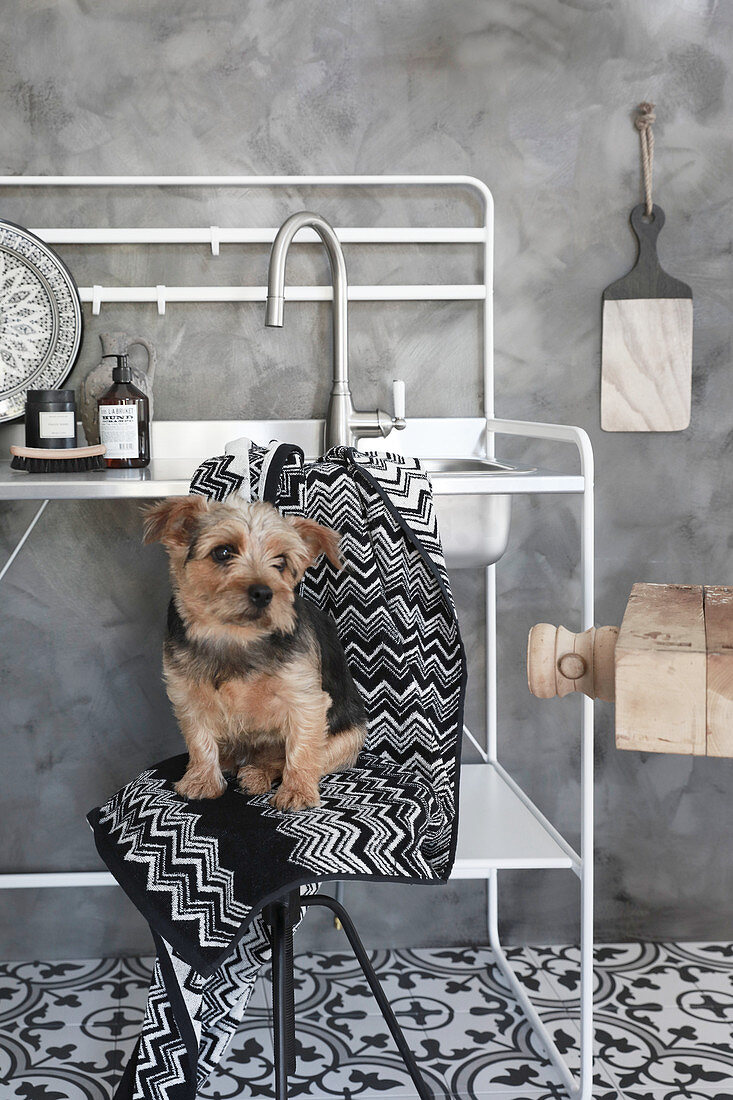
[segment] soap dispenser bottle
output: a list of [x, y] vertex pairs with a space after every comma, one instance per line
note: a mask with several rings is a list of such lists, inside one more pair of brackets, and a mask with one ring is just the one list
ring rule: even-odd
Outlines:
[[117, 361], [112, 373], [113, 385], [98, 400], [100, 442], [106, 446], [105, 461], [108, 469], [134, 469], [148, 466], [150, 459], [150, 443], [149, 402], [145, 394], [132, 383], [132, 374], [127, 355], [116, 354], [104, 357]]

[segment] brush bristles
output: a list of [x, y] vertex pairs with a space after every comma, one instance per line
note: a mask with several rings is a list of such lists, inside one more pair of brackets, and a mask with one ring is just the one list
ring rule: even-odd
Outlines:
[[10, 464], [12, 469], [25, 471], [31, 473], [43, 474], [56, 473], [76, 473], [92, 471], [105, 470], [106, 466], [104, 456], [98, 455], [72, 459], [44, 459], [32, 458], [14, 455]]

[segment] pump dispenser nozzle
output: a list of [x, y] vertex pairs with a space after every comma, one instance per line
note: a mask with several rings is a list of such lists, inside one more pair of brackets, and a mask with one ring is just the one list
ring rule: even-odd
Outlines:
[[113, 382], [128, 383], [132, 382], [132, 373], [127, 354], [109, 354], [102, 357], [114, 359], [116, 362], [112, 372]]

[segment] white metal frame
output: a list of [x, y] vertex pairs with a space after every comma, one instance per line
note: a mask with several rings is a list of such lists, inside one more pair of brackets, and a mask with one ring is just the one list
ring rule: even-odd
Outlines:
[[[501, 969], [574, 1100], [590, 1100], [592, 1087], [593, 811], [593, 702], [583, 696], [581, 723], [581, 848], [577, 854], [501, 765], [498, 756], [496, 565], [486, 569], [487, 745], [484, 749], [469, 731], [465, 730], [485, 764], [464, 767], [464, 790], [479, 784], [483, 792], [496, 790], [509, 808], [543, 837], [543, 853], [462, 853], [460, 842], [454, 877], [486, 878], [488, 937]], [[470, 189], [480, 200], [483, 217], [479, 227], [350, 227], [336, 230], [342, 243], [456, 243], [482, 247], [484, 276], [480, 284], [350, 286], [349, 299], [367, 301], [475, 300], [482, 303], [485, 454], [492, 458], [496, 435], [507, 434], [574, 445], [580, 459], [580, 476], [542, 474], [511, 480], [511, 493], [566, 492], [580, 494], [582, 513], [581, 559], [582, 631], [593, 625], [593, 453], [587, 434], [581, 428], [495, 418], [494, 402], [493, 319], [493, 198], [486, 184], [472, 176], [373, 176], [1, 176], [0, 187], [235, 187], [240, 188], [445, 187]], [[574, 1076], [514, 972], [501, 943], [498, 928], [498, 873], [502, 868], [553, 867], [573, 870], [580, 882], [581, 970], [580, 1014], [581, 1062], [579, 1079]], [[209, 228], [39, 228], [33, 232], [51, 244], [202, 244], [216, 257], [222, 245], [272, 242], [277, 228]], [[0, 499], [42, 499], [42, 503], [0, 573], [1, 581], [51, 498], [154, 495], [175, 491], [166, 479], [141, 483], [75, 479], [20, 482], [7, 474], [7, 463], [0, 465]], [[91, 303], [93, 314], [111, 302], [152, 302], [162, 314], [170, 302], [264, 302], [267, 287], [158, 286], [150, 287], [109, 287], [95, 285], [80, 288], [82, 300]], [[108, 872], [0, 874], [0, 889], [114, 885]], [[330, 287], [289, 287], [285, 296], [292, 301], [322, 301], [331, 298]], [[472, 483], [473, 489], [453, 482], [442, 491], [502, 491], [494, 485]], [[305, 230], [298, 240], [317, 239]]]

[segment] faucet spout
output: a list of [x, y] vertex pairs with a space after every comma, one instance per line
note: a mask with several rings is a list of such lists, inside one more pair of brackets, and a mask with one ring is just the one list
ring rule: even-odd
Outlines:
[[272, 295], [268, 292], [266, 303], [265, 325], [268, 327], [283, 327], [284, 319], [284, 297], [279, 295]]
[[348, 284], [345, 260], [339, 240], [332, 226], [320, 215], [305, 210], [292, 215], [282, 224], [273, 243], [269, 264], [265, 325], [272, 327], [282, 327], [284, 318], [284, 293], [286, 261], [291, 243], [299, 230], [306, 227], [313, 229], [318, 234], [326, 249], [329, 260], [333, 290], [333, 383], [345, 383], [348, 391], [348, 327], [347, 312]]
[[284, 319], [285, 271], [289, 249], [297, 232], [303, 228], [312, 228], [320, 238], [328, 253], [333, 291], [332, 317], [333, 353], [333, 372], [331, 393], [325, 423], [324, 451], [341, 446], [353, 446], [360, 436], [387, 436], [393, 427], [399, 430], [405, 427], [403, 400], [401, 413], [394, 417], [378, 409], [373, 412], [363, 412], [354, 408], [349, 386], [348, 363], [348, 285], [345, 261], [341, 245], [333, 228], [321, 215], [306, 211], [292, 214], [281, 226], [274, 240], [269, 261], [265, 325], [272, 327], [282, 327]]

